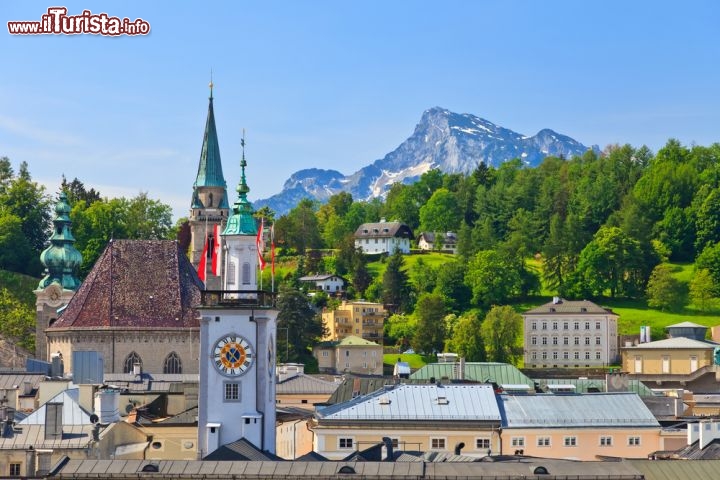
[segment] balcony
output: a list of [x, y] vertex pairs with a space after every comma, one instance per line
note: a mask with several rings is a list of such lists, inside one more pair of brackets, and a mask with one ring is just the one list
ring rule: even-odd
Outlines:
[[240, 290], [203, 290], [201, 293], [201, 307], [206, 307], [211, 308], [215, 307], [228, 308], [248, 308], [271, 309], [275, 307], [276, 303], [276, 293], [262, 291]]

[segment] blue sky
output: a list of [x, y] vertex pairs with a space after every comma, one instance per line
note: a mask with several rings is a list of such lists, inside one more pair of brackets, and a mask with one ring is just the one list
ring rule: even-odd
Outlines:
[[[206, 115], [210, 68], [214, 73], [216, 118], [226, 180], [234, 201], [239, 169], [241, 131], [246, 129], [250, 199], [264, 198], [280, 191], [289, 174], [304, 168], [330, 168], [349, 174], [390, 152], [411, 134], [423, 111], [434, 106], [476, 115], [526, 135], [548, 127], [586, 144], [628, 143], [657, 150], [672, 136], [687, 144], [709, 145], [720, 140], [720, 2], [536, 1], [322, 1], [92, 2], [0, 2], [0, 154], [10, 157], [14, 165], [27, 160], [32, 175], [54, 193], [63, 173], [70, 179], [76, 177], [108, 196], [133, 196], [142, 191], [172, 206], [176, 216], [187, 215]], [[53, 5], [65, 5], [71, 15], [83, 10], [150, 22], [149, 36], [122, 37], [42, 35], [18, 36], [7, 34], [6, 21], [37, 20]]]

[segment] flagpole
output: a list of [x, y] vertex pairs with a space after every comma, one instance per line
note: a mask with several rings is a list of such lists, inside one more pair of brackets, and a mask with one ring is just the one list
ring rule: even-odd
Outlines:
[[275, 254], [274, 231], [274, 221], [270, 229], [271, 249], [271, 293], [275, 294], [274, 293], [274, 288], [275, 266]]
[[262, 272], [263, 274], [262, 263], [262, 255], [263, 253], [259, 248], [262, 244], [262, 238], [264, 227], [264, 217], [261, 217], [260, 238], [259, 237], [260, 242], [258, 246], [258, 253], [259, 256], [261, 261], [259, 263], [258, 261], [258, 266], [260, 278], [260, 289], [262, 292], [263, 288], [263, 277]]

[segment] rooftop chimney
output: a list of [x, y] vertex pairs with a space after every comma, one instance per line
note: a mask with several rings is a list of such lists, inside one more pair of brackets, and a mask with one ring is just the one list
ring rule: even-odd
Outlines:
[[454, 452], [455, 455], [461, 455], [461, 450], [465, 447], [465, 443], [464, 442], [460, 442], [455, 445]]
[[394, 461], [394, 456], [392, 440], [388, 437], [382, 437], [382, 440], [385, 445], [387, 454], [385, 461]]

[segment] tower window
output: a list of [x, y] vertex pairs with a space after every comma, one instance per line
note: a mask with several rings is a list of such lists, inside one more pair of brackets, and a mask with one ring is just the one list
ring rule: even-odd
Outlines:
[[236, 402], [241, 400], [240, 392], [240, 383], [236, 382], [224, 382], [223, 389], [224, 387], [224, 400], [228, 402]]
[[171, 352], [165, 359], [164, 364], [163, 373], [168, 374], [182, 374], [182, 363], [180, 358], [176, 352]]
[[124, 362], [123, 373], [133, 373], [135, 364], [139, 365], [142, 369], [142, 360], [138, 353], [132, 351], [126, 358]]
[[246, 262], [242, 264], [242, 284], [244, 285], [248, 285], [251, 283], [250, 278], [251, 277], [250, 270], [250, 264]]

